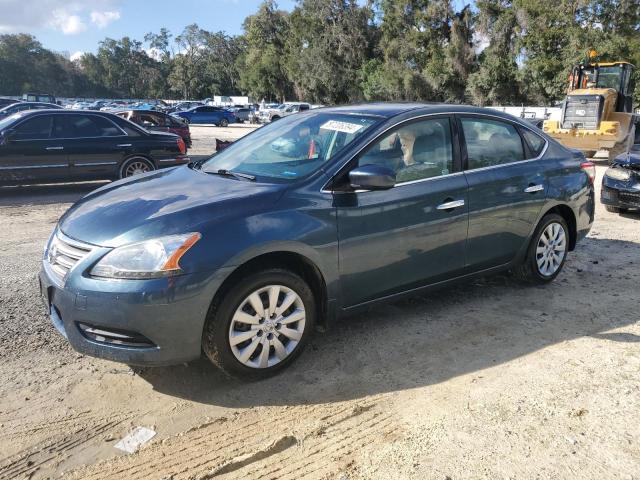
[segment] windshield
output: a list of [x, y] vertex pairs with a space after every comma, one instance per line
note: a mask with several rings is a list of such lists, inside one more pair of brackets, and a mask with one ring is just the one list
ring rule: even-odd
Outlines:
[[377, 122], [379, 118], [345, 114], [315, 112], [311, 114], [290, 116], [260, 128], [248, 137], [234, 143], [207, 161], [202, 168], [205, 172], [216, 172], [220, 170], [227, 170], [282, 181], [290, 181], [302, 178], [316, 171], [341, 150]]

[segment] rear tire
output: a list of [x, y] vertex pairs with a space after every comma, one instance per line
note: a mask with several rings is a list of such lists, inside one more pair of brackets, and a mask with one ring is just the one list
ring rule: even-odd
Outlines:
[[229, 124], [229, 122], [225, 119], [223, 118], [219, 123], [219, 127], [226, 128]]
[[526, 256], [522, 264], [514, 268], [513, 272], [517, 278], [527, 283], [542, 284], [548, 283], [554, 280], [562, 270], [569, 250], [569, 228], [564, 218], [556, 214], [549, 214], [544, 216], [536, 228], [527, 250]]
[[128, 178], [138, 174], [145, 173], [156, 170], [155, 165], [151, 161], [144, 157], [138, 156], [134, 156], [124, 161], [119, 170], [118, 177], [119, 179]]
[[243, 278], [214, 300], [208, 313], [202, 339], [203, 349], [208, 358], [227, 375], [246, 380], [256, 380], [269, 377], [285, 368], [299, 356], [313, 332], [316, 314], [315, 298], [309, 286], [302, 278], [287, 270], [274, 268], [255, 273]]

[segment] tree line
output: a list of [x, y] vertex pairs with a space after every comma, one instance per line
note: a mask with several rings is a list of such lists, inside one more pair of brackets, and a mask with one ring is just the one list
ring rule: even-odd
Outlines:
[[[243, 34], [235, 36], [220, 32], [209, 32], [192, 23], [176, 36], [166, 29], [148, 33], [142, 38], [103, 39], [96, 53], [86, 53], [74, 62], [45, 48], [29, 34], [0, 35], [0, 94], [16, 95], [29, 90], [50, 92], [60, 96], [78, 97], [199, 99], [216, 95], [249, 95], [255, 100], [303, 100], [325, 104], [378, 100], [403, 100], [483, 104], [526, 104], [549, 105], [564, 98], [570, 66], [584, 59], [588, 49], [595, 48], [603, 60], [628, 60], [640, 67], [640, 1], [631, 0], [481, 0], [457, 10], [452, 0], [369, 0], [364, 4], [355, 0], [299, 0], [291, 13], [278, 8], [276, 0], [266, 0], [243, 23]], [[636, 103], [640, 102], [640, 87], [636, 93]]]

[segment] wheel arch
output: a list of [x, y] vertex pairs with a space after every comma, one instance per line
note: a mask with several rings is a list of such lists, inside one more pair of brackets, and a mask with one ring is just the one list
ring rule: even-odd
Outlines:
[[576, 216], [572, 208], [567, 205], [563, 204], [557, 204], [544, 212], [540, 219], [541, 220], [547, 215], [552, 213], [560, 215], [566, 222], [569, 229], [569, 251], [574, 251], [577, 241], [577, 221]]
[[278, 250], [260, 254], [239, 265], [227, 276], [217, 290], [212, 301], [212, 305], [217, 303], [225, 296], [226, 292], [239, 282], [245, 276], [258, 271], [273, 268], [282, 268], [297, 274], [307, 282], [316, 300], [317, 316], [317, 325], [326, 328], [328, 304], [328, 292], [325, 277], [320, 268], [308, 257], [298, 252], [282, 250]]

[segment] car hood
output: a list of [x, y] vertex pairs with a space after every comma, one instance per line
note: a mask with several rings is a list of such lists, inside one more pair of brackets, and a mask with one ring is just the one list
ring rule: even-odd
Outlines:
[[90, 193], [75, 204], [64, 214], [59, 223], [59, 227], [64, 234], [77, 240], [100, 246], [115, 247], [160, 236], [204, 230], [212, 224], [240, 216], [248, 216], [270, 206], [278, 200], [286, 187], [282, 184], [264, 184], [207, 174], [186, 166], [147, 173], [106, 185]]

